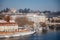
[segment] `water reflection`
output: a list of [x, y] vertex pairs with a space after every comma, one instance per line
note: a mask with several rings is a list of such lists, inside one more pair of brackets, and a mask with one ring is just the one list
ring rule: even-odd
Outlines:
[[0, 38], [0, 40], [28, 40], [29, 36], [30, 35], [26, 36], [28, 35], [24, 36], [17, 37], [5, 38]]

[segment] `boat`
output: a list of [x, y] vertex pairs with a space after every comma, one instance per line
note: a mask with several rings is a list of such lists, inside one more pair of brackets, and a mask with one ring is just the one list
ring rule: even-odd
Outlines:
[[21, 36], [30, 35], [35, 33], [35, 31], [32, 31], [28, 32], [18, 32], [14, 34], [4, 35], [0, 35], [0, 38], [4, 38], [15, 37]]

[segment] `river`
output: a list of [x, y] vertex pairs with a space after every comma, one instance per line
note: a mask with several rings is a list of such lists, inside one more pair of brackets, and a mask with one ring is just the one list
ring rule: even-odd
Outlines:
[[13, 39], [13, 37], [9, 38], [0, 38], [0, 40], [60, 40], [60, 31], [51, 31], [47, 32], [41, 32], [35, 33], [31, 35], [22, 36], [18, 37], [14, 37]]

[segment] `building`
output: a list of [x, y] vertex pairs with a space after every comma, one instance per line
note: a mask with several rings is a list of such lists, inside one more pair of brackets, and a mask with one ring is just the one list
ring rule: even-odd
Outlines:
[[39, 22], [46, 22], [46, 17], [42, 12], [39, 16], [36, 12], [36, 14], [32, 13], [33, 14], [28, 14], [26, 15], [30, 21]]
[[18, 30], [18, 25], [14, 20], [10, 20], [10, 16], [6, 15], [4, 19], [5, 20], [0, 20], [0, 35], [9, 34], [13, 33]]
[[17, 9], [13, 8], [9, 10], [13, 13], [17, 12], [16, 11], [16, 10]]
[[14, 22], [16, 21], [10, 20], [10, 22], [7, 22], [3, 20], [0, 20], [0, 32], [10, 32], [18, 30], [18, 25]]

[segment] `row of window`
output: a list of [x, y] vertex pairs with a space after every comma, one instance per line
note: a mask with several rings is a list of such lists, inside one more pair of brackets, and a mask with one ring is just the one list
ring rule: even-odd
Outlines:
[[13, 30], [18, 29], [18, 26], [8, 26], [10, 27], [6, 26], [0, 26], [0, 31], [15, 31]]
[[4, 23], [0, 24], [0, 26], [16, 26], [18, 24], [2, 24]]

